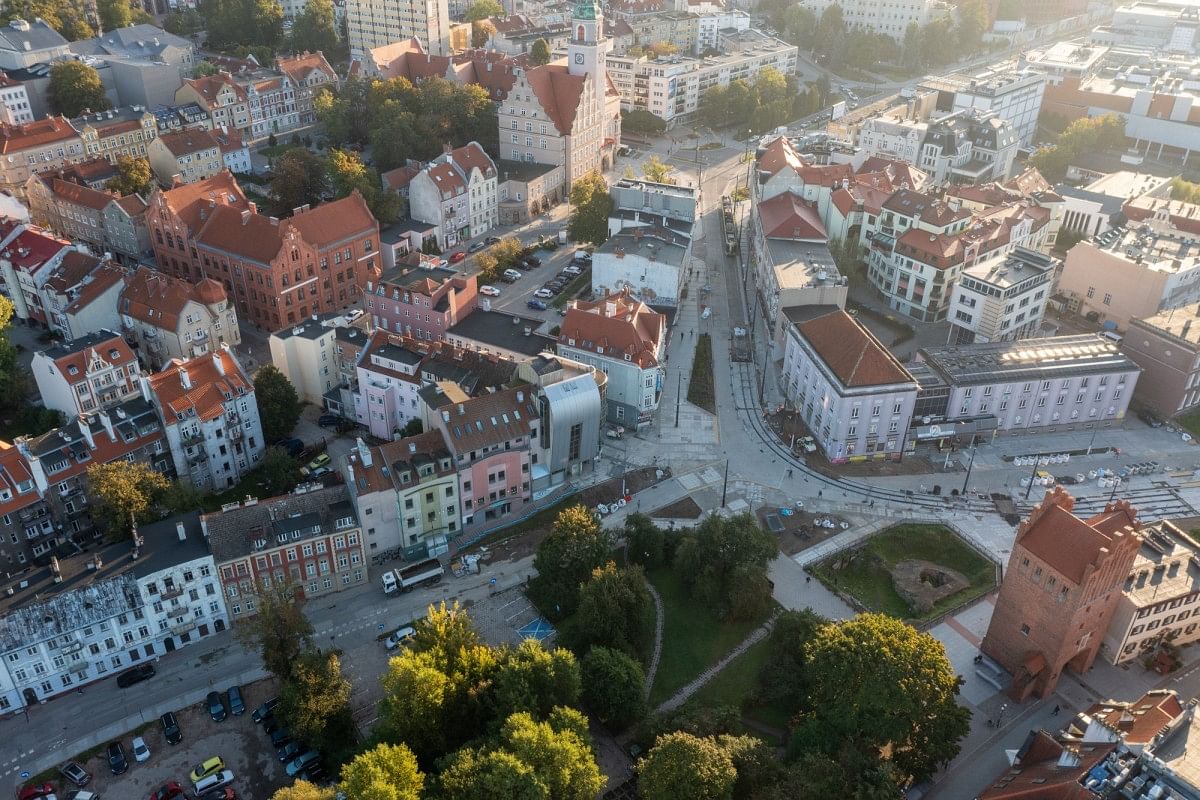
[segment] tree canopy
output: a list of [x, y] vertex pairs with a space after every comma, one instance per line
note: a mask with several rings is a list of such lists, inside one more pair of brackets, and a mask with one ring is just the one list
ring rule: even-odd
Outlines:
[[200, 13], [204, 21], [210, 47], [217, 50], [235, 50], [240, 47], [263, 47], [271, 51], [281, 43], [283, 36], [283, 9], [278, 0], [201, 0]]
[[646, 658], [652, 648], [655, 622], [653, 602], [641, 567], [619, 568], [610, 560], [605, 566], [595, 568], [588, 579], [578, 588], [578, 607], [563, 640], [577, 652], [584, 653], [592, 644], [614, 648], [636, 658]]
[[730, 755], [713, 738], [700, 738], [684, 732], [674, 732], [659, 737], [644, 759], [638, 764], [639, 792], [643, 800], [731, 800], [737, 773]]
[[326, 752], [343, 750], [346, 740], [353, 740], [353, 722], [351, 718], [349, 704], [351, 685], [342, 673], [340, 658], [336, 653], [310, 649], [301, 653], [292, 664], [288, 679], [281, 682], [279, 715], [288, 722], [289, 729], [297, 738], [314, 748]]
[[540, 543], [534, 562], [537, 574], [530, 582], [528, 594], [543, 613], [553, 619], [560, 619], [574, 612], [578, 603], [580, 586], [590, 578], [593, 571], [607, 563], [611, 543], [607, 535], [583, 505], [567, 507], [559, 513], [551, 533]]
[[492, 17], [501, 17], [505, 15], [502, 5], [496, 0], [474, 0], [468, 8], [466, 14], [465, 19], [469, 22], [474, 22]]
[[152, 521], [151, 506], [156, 494], [169, 486], [168, 480], [144, 462], [130, 462], [120, 459], [111, 462], [93, 464], [87, 470], [87, 479], [91, 493], [97, 501], [96, 514], [105, 529], [110, 540], [118, 541], [131, 537], [133, 521], [141, 523]]
[[335, 194], [338, 198], [345, 197], [355, 190], [359, 191], [372, 213], [382, 225], [391, 225], [403, 214], [403, 200], [398, 193], [390, 189], [384, 189], [378, 171], [373, 167], [366, 166], [357, 152], [336, 149], [331, 150], [326, 160], [328, 174], [332, 183]]
[[116, 163], [117, 174], [106, 183], [106, 188], [123, 196], [137, 194], [147, 198], [154, 186], [154, 179], [148, 160], [144, 157], [119, 156]]
[[808, 608], [802, 611], [787, 611], [777, 617], [767, 643], [768, 657], [759, 675], [756, 698], [762, 705], [780, 709], [791, 716], [801, 709], [808, 692], [808, 679], [806, 645], [828, 621]]
[[753, 83], [740, 79], [732, 81], [726, 86], [715, 86], [706, 91], [699, 101], [698, 116], [707, 126], [718, 129], [734, 128], [738, 130], [750, 129], [759, 132], [767, 131], [790, 120], [798, 114], [799, 93], [793, 76], [785, 76], [773, 67], [764, 67], [755, 75]]
[[256, 603], [257, 613], [244, 619], [237, 628], [239, 637], [247, 647], [260, 651], [265, 668], [283, 683], [291, 679], [293, 667], [303, 653], [310, 650], [313, 628], [302, 609], [303, 601], [293, 584], [287, 582], [258, 587], [252, 598], [243, 598], [243, 602], [249, 600]]
[[64, 60], [56, 62], [51, 66], [48, 90], [48, 100], [53, 111], [68, 118], [74, 118], [88, 111], [95, 112], [108, 110], [112, 105], [107, 96], [99, 74], [93, 67], [81, 61]]
[[312, 52], [321, 51], [329, 58], [337, 58], [341, 53], [343, 47], [338, 35], [333, 4], [331, 0], [308, 0], [302, 12], [294, 18], [290, 34], [289, 44], [294, 51], [301, 52], [306, 50]]
[[1082, 118], [1071, 122], [1050, 147], [1039, 148], [1029, 159], [1029, 165], [1036, 167], [1049, 181], [1061, 181], [1072, 161], [1082, 154], [1099, 150], [1109, 150], [1123, 147], [1126, 140], [1123, 119], [1114, 113], [1098, 117]]
[[771, 603], [771, 589], [767, 574], [767, 564], [777, 555], [778, 546], [774, 537], [762, 530], [748, 513], [730, 518], [710, 516], [693, 531], [681, 537], [676, 553], [674, 566], [693, 598], [713, 609], [725, 619], [751, 619], [765, 613]]
[[1181, 177], [1177, 176], [1171, 179], [1170, 187], [1170, 193], [1171, 199], [1194, 204], [1200, 204], [1200, 183], [1196, 183], [1185, 180]]
[[89, 11], [84, 0], [7, 0], [0, 11], [0, 24], [6, 24], [13, 19], [19, 18], [29, 21], [40, 18], [70, 42], [95, 36], [96, 32], [89, 20]]
[[264, 437], [271, 443], [287, 437], [295, 426], [300, 416], [301, 406], [295, 388], [282, 372], [272, 365], [265, 365], [258, 372], [255, 378], [255, 398], [259, 408]]
[[568, 234], [573, 241], [599, 245], [608, 239], [608, 218], [613, 206], [613, 202], [606, 181], [598, 171], [593, 170], [576, 181], [570, 191], [571, 214], [568, 224]]
[[97, 0], [96, 7], [102, 29], [107, 32], [137, 24], [147, 23], [154, 24], [154, 18], [143, 10], [140, 4], [136, 5], [129, 0]]
[[657, 154], [651, 154], [650, 158], [642, 164], [642, 168], [643, 174], [647, 180], [658, 183], [671, 184], [678, 183], [671, 175], [675, 169], [673, 165], [663, 162]]
[[584, 702], [599, 721], [606, 725], [619, 729], [642, 718], [646, 714], [647, 704], [645, 676], [640, 664], [626, 653], [606, 647], [592, 646], [581, 661], [581, 676]]
[[275, 161], [270, 193], [272, 204], [277, 214], [282, 215], [290, 214], [293, 209], [305, 205], [316, 206], [329, 188], [329, 179], [325, 161], [304, 147], [289, 149]]
[[419, 800], [424, 786], [424, 777], [411, 750], [403, 744], [397, 745], [382, 743], [358, 755], [342, 768], [339, 788], [347, 800]]
[[530, 47], [529, 58], [534, 65], [543, 65], [548, 64], [552, 56], [548, 41], [543, 38], [537, 38]]

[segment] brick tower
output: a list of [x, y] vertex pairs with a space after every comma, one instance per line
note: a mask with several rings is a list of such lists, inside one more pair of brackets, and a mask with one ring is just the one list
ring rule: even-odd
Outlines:
[[1044, 698], [1053, 692], [1065, 667], [1082, 674], [1092, 666], [1141, 543], [1136, 512], [1126, 500], [1108, 504], [1103, 512], [1085, 521], [1072, 513], [1075, 500], [1061, 487], [1055, 487], [1018, 527], [1016, 540], [991, 621], [980, 649], [1014, 675], [1010, 695], [1021, 702], [1032, 694]]

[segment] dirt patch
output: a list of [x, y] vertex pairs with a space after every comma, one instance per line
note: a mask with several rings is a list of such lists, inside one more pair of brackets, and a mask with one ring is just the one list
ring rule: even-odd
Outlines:
[[672, 519], [697, 519], [702, 515], [703, 511], [691, 497], [685, 497], [675, 502], [659, 508], [650, 513], [651, 518]]
[[[622, 477], [615, 477], [583, 490], [575, 496], [579, 502], [590, 508], [601, 503], [609, 503], [621, 497]], [[625, 473], [624, 478], [625, 490], [627, 495], [635, 494], [670, 477], [670, 469], [647, 467]]]
[[[790, 516], [781, 515], [778, 508], [766, 507], [757, 511], [759, 524], [765, 530], [773, 529], [766, 522], [767, 515], [775, 515], [783, 529], [776, 532], [781, 552], [790, 556], [821, 543], [842, 532], [842, 518], [828, 514], [815, 513], [802, 510], [794, 510]], [[820, 520], [831, 520], [834, 527], [830, 528], [816, 524]]]
[[891, 569], [892, 582], [897, 592], [918, 614], [928, 614], [936, 604], [970, 586], [970, 582], [965, 576], [958, 572], [931, 562], [917, 559], [908, 559], [897, 562]]

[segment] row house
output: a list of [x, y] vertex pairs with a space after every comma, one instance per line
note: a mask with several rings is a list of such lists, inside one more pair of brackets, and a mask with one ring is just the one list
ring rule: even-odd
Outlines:
[[340, 84], [337, 74], [324, 56], [321, 50], [314, 52], [304, 51], [299, 54], [288, 57], [281, 56], [276, 59], [276, 69], [288, 78], [294, 88], [294, 103], [299, 125], [308, 125], [317, 122], [313, 103], [315, 95], [326, 86], [336, 91]]
[[156, 661], [159, 657], [228, 628], [229, 619], [215, 564], [203, 536], [198, 511], [137, 528], [132, 539], [85, 552], [77, 548], [69, 554], [60, 553], [7, 578], [0, 606], [0, 713], [13, 713], [67, 693], [141, 663]]
[[203, 491], [219, 491], [229, 488], [255, 468], [263, 458], [265, 446], [253, 382], [226, 344], [215, 351], [186, 361], [174, 360], [162, 371], [142, 378], [140, 382], [142, 397], [155, 406], [163, 426], [175, 470], [182, 482]]
[[286, 220], [259, 215], [226, 170], [207, 180], [154, 193], [147, 216], [158, 268], [192, 282], [208, 276], [222, 283], [242, 317], [264, 329], [276, 330], [310, 316], [348, 307], [369, 280], [377, 279], [380, 266], [378, 223], [358, 192], [315, 208], [302, 207]]
[[117, 302], [124, 284], [125, 270], [113, 262], [80, 252], [71, 252], [66, 255], [61, 263], [51, 274], [41, 288], [41, 298], [49, 329], [68, 341], [75, 340], [103, 329], [117, 330], [118, 325], [116, 315]]
[[297, 127], [299, 123], [299, 116], [296, 105], [295, 88], [290, 78], [283, 76], [250, 81], [244, 86], [250, 111], [251, 128], [247, 135], [250, 140], [256, 140]]
[[211, 279], [203, 279], [194, 284], [180, 279], [141, 265], [136, 271], [125, 277], [116, 308], [124, 335], [150, 369], [161, 369], [174, 359], [186, 360], [204, 355], [226, 345], [236, 347], [241, 341], [236, 309], [220, 283]]
[[439, 246], [444, 250], [492, 229], [498, 223], [497, 192], [497, 170], [495, 164], [477, 142], [471, 142], [464, 146], [450, 150], [434, 159], [408, 182], [409, 211], [414, 219], [438, 226]]
[[401, 550], [406, 561], [440, 556], [448, 551], [450, 542], [461, 533], [459, 479], [454, 459], [439, 429], [374, 447], [367, 447], [360, 438], [344, 462], [346, 485], [359, 519], [365, 520], [364, 531], [368, 552]]
[[405, 264], [384, 274], [376, 281], [368, 281], [364, 294], [364, 309], [375, 327], [409, 337], [431, 341], [442, 341], [446, 331], [475, 310], [479, 300], [477, 276], [443, 267], [426, 266], [429, 262], [417, 252], [405, 258]]
[[266, 499], [249, 498], [243, 503], [229, 503], [220, 511], [202, 515], [202, 525], [213, 554], [227, 606], [233, 621], [257, 614], [257, 592], [291, 583], [301, 599], [314, 599], [364, 584], [368, 579], [361, 524], [344, 486], [323, 488], [316, 484], [299, 486], [291, 495]]
[[156, 178], [161, 185], [169, 187], [177, 182], [192, 183], [202, 181], [215, 175], [225, 168], [221, 145], [207, 130], [188, 130], [166, 134], [154, 140], [148, 148], [148, 160]]
[[95, 252], [116, 254], [124, 261], [132, 262], [146, 255], [149, 249], [149, 236], [145, 221], [146, 203], [136, 193], [122, 197], [113, 192], [97, 189], [50, 174], [32, 175], [25, 185], [26, 198], [33, 220], [76, 242], [84, 242]]
[[175, 94], [175, 104], [180, 105], [197, 104], [209, 118], [212, 128], [224, 127], [236, 130], [244, 136], [249, 136], [251, 128], [251, 115], [248, 96], [246, 90], [235, 82], [227, 72], [204, 77], [184, 79], [180, 87]]
[[92, 518], [85, 470], [95, 464], [105, 464], [119, 459], [143, 463], [172, 479], [174, 475], [161, 424], [150, 405], [138, 396], [111, 408], [75, 417], [65, 424], [37, 437], [19, 437], [13, 444], [0, 447], [0, 471], [3, 479], [0, 488], [0, 529], [3, 533], [0, 555], [7, 571], [14, 572], [36, 559], [48, 559], [53, 552], [71, 552], [72, 546], [85, 547], [105, 533]]
[[34, 116], [30, 103], [27, 90], [24, 84], [4, 72], [0, 72], [0, 122], [11, 125], [33, 122]]
[[24, 197], [24, 187], [30, 175], [56, 170], [73, 163], [84, 161], [87, 157], [80, 134], [64, 117], [56, 116], [25, 123], [13, 124], [0, 124], [0, 189], [20, 199]]
[[379, 329], [372, 334], [359, 359], [357, 366], [359, 390], [355, 398], [355, 419], [377, 438], [389, 440], [412, 419], [420, 418], [419, 391], [422, 385], [419, 369], [425, 354], [408, 346], [409, 342], [400, 337]]
[[3, 278], [5, 293], [14, 305], [14, 316], [26, 324], [36, 326], [45, 326], [47, 321], [40, 294], [41, 287], [67, 254], [75, 250], [69, 243], [40, 228], [11, 220], [0, 221], [0, 274]]
[[147, 156], [149, 143], [159, 136], [156, 116], [140, 104], [128, 107], [87, 114], [72, 120], [72, 125], [78, 130], [88, 157], [102, 157], [114, 164], [122, 157], [143, 158]]
[[46, 408], [59, 410], [69, 417], [113, 406], [138, 395], [141, 372], [136, 355], [120, 335], [108, 330], [99, 330], [34, 354], [31, 368], [41, 397]]
[[223, 167], [236, 174], [249, 174], [252, 170], [249, 148], [240, 135], [236, 131], [226, 128], [212, 131], [212, 136], [217, 143], [221, 153]]

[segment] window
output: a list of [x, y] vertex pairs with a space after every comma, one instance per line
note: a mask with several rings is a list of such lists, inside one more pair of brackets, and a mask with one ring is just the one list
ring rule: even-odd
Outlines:
[[1023, 635], [1028, 636], [1030, 635], [1030, 627], [1026, 624], [1022, 624], [1020, 630]]

